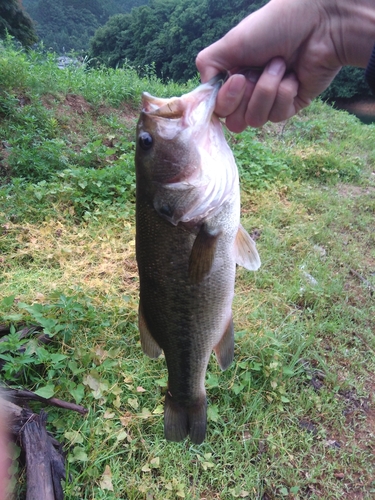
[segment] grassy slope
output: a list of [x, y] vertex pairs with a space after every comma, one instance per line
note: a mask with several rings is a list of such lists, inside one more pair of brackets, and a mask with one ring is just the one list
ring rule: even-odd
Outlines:
[[223, 374], [212, 358], [207, 375], [209, 418], [207, 439], [202, 446], [192, 446], [190, 442], [168, 443], [163, 438], [162, 402], [166, 384], [165, 360], [150, 361], [141, 353], [137, 329], [137, 275], [134, 254], [134, 127], [142, 89], [160, 96], [185, 92], [185, 87], [164, 87], [154, 79], [140, 81], [132, 71], [57, 70], [52, 60], [43, 61], [33, 53], [30, 59], [9, 49], [0, 53], [1, 121], [0, 167], [3, 178], [24, 177], [0, 188], [0, 323], [38, 322], [52, 333], [56, 342], [42, 350], [30, 342], [26, 357], [16, 355], [0, 376], [18, 386], [53, 391], [57, 397], [78, 402], [90, 409], [87, 417], [49, 408], [49, 430], [65, 443], [72, 482], [65, 487], [66, 499], [164, 499], [168, 498], [211, 499], [249, 498], [254, 499], [371, 499], [374, 494], [375, 411], [373, 397], [375, 382], [374, 298], [369, 286], [375, 287], [375, 235], [374, 126], [363, 126], [352, 117], [317, 102], [299, 116], [282, 125], [271, 125], [228, 138], [241, 170], [243, 223], [257, 238], [263, 266], [256, 274], [239, 269], [233, 310], [236, 328], [236, 362]]

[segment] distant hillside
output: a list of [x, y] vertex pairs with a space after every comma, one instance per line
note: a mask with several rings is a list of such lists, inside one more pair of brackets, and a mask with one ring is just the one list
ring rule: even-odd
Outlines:
[[46, 48], [51, 49], [59, 53], [66, 52], [71, 50], [80, 51], [87, 51], [89, 47], [89, 41], [99, 27], [105, 24], [111, 15], [130, 12], [132, 8], [147, 4], [149, 0], [23, 0], [23, 6], [35, 23], [38, 36]]
[[181, 82], [186, 81], [196, 75], [195, 59], [199, 51], [222, 36], [246, 16], [264, 5], [269, 0], [234, 0], [230, 2], [222, 0], [151, 0], [148, 5], [133, 9], [130, 14], [120, 14], [112, 17], [104, 26], [97, 30], [91, 42], [90, 59], [94, 61], [114, 68], [128, 63], [142, 71], [152, 68], [156, 75], [166, 81], [170, 79]]

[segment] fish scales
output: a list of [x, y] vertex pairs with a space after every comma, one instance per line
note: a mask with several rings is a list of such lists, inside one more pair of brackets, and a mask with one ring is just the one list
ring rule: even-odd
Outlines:
[[[143, 109], [137, 127], [136, 171], [137, 175], [136, 234], [136, 251], [140, 281], [139, 325], [143, 350], [151, 357], [156, 357], [164, 350], [168, 371], [168, 388], [165, 401], [164, 424], [165, 438], [178, 442], [188, 435], [194, 443], [202, 443], [206, 432], [206, 394], [204, 385], [205, 375], [210, 356], [214, 348], [221, 368], [225, 369], [232, 362], [234, 345], [231, 306], [233, 298], [236, 262], [250, 269], [258, 268], [260, 263], [255, 244], [239, 224], [240, 202], [237, 170], [233, 158], [224, 138], [219, 121], [213, 114], [214, 102], [220, 83], [216, 81], [202, 85], [190, 94], [169, 100], [155, 98], [146, 94], [143, 98]], [[229, 165], [216, 169], [221, 153]], [[221, 171], [220, 186], [215, 179], [215, 170]], [[213, 157], [213, 165], [206, 167]]]

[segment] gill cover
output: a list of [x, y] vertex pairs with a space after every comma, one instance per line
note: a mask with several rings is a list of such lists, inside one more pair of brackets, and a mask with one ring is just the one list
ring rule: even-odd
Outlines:
[[222, 74], [185, 95], [168, 99], [159, 99], [145, 92], [142, 97], [143, 107], [137, 130], [137, 168], [141, 168], [145, 181], [152, 182], [152, 203], [159, 215], [175, 225], [179, 223], [197, 222], [217, 212], [228, 198], [238, 190], [238, 173], [232, 153], [226, 142], [220, 121], [214, 113], [216, 97], [223, 80]]

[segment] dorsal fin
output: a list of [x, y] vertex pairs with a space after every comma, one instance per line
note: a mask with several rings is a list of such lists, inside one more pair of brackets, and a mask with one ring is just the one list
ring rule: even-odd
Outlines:
[[236, 263], [241, 266], [249, 270], [255, 271], [260, 268], [261, 263], [258, 252], [257, 253], [256, 245], [254, 241], [243, 227], [240, 223], [236, 237], [235, 243], [236, 253]]

